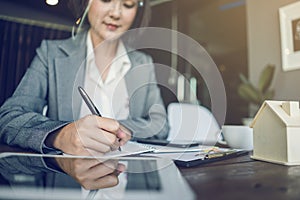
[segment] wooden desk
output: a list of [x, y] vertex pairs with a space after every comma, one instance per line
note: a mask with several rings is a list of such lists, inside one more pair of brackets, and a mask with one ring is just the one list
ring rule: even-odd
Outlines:
[[[248, 155], [239, 157], [190, 168], [180, 168], [181, 172], [195, 193], [197, 198], [203, 200], [208, 199], [219, 200], [228, 199], [233, 200], [264, 199], [262, 200], [300, 199], [300, 166], [295, 166], [291, 167], [253, 160]], [[0, 144], [0, 152], [4, 152], [8, 151], [13, 152], [24, 152], [24, 150], [15, 148]], [[0, 178], [0, 186], [1, 184], [1, 176]]]
[[251, 199], [264, 199], [268, 200], [275, 199], [300, 199], [300, 166], [295, 166], [291, 167], [264, 162], [252, 160], [249, 155], [244, 156], [227, 160], [208, 164], [191, 168], [180, 168], [181, 173], [185, 177], [197, 196], [197, 199], [240, 199], [244, 200]]

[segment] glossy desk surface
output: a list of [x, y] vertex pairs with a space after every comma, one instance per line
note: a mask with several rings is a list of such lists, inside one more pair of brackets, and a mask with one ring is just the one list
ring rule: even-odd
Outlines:
[[[250, 154], [225, 160], [188, 168], [179, 167], [179, 170], [190, 186], [196, 195], [196, 199], [241, 199], [245, 200], [250, 199], [300, 199], [300, 166], [286, 166], [254, 160], [250, 158], [251, 152]], [[0, 146], [1, 152], [14, 151], [21, 151], [21, 150], [5, 146]]]
[[196, 194], [197, 199], [241, 199], [245, 200], [250, 199], [300, 199], [300, 166], [286, 166], [259, 161], [251, 159], [249, 155], [239, 157], [191, 168], [179, 168], [182, 174], [188, 182]]

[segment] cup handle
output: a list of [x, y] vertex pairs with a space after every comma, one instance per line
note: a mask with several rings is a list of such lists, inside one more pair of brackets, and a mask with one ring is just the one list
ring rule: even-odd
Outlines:
[[227, 145], [227, 142], [223, 140], [219, 140], [218, 143], [222, 145]]
[[219, 136], [219, 140], [216, 142], [222, 145], [227, 145], [227, 143], [224, 138], [224, 136], [222, 132], [222, 129]]

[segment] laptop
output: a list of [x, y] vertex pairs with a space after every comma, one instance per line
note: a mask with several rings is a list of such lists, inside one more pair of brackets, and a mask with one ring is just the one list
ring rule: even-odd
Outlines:
[[[118, 176], [119, 180], [119, 184], [114, 187], [90, 191], [84, 189], [75, 181], [69, 176], [63, 173], [50, 171], [45, 167], [43, 162], [52, 155], [16, 153], [0, 153], [0, 199], [20, 199], [24, 200], [43, 199], [97, 199], [141, 199], [145, 200], [170, 199], [195, 199], [195, 195], [172, 161], [167, 159], [143, 157], [128, 157], [118, 158], [118, 161], [126, 166], [126, 170]], [[66, 157], [65, 159], [71, 159]]]

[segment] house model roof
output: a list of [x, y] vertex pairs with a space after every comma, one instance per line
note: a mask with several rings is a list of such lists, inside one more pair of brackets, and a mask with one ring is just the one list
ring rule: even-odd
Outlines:
[[286, 126], [291, 127], [300, 127], [300, 115], [299, 102], [295, 101], [265, 101], [260, 108], [250, 126], [250, 127], [254, 127], [255, 124], [263, 110], [268, 106], [273, 113], [274, 111], [274, 115], [278, 117]]

